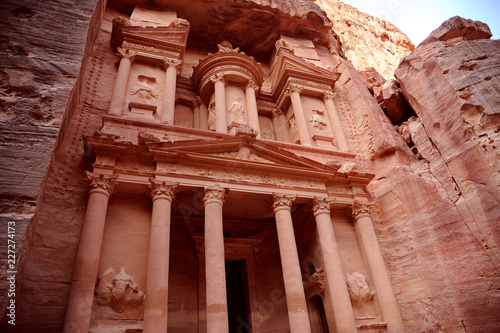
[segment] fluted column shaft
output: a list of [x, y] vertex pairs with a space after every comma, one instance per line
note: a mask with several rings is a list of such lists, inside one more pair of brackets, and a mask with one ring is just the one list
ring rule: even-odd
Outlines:
[[343, 130], [340, 121], [337, 111], [335, 107], [334, 102], [335, 94], [331, 92], [324, 92], [324, 102], [327, 110], [327, 114], [330, 120], [331, 126], [332, 124], [333, 133], [339, 149], [342, 151], [347, 151], [348, 149], [347, 141]]
[[303, 89], [299, 86], [291, 85], [288, 89], [287, 93], [290, 95], [291, 102], [293, 107], [293, 111], [295, 116], [296, 123], [301, 145], [308, 146], [312, 146], [312, 139], [308, 131], [306, 119], [301, 100], [300, 93]]
[[215, 75], [212, 79], [213, 84], [214, 82], [215, 98], [215, 104], [216, 122], [215, 126], [216, 128], [216, 132], [223, 133], [227, 133], [227, 120], [226, 107], [225, 88], [225, 84], [223, 76], [219, 75]]
[[146, 295], [144, 309], [144, 333], [167, 333], [168, 303], [169, 254], [170, 236], [171, 210], [171, 203], [175, 197], [174, 192], [178, 184], [169, 183], [150, 179], [152, 189], [151, 194], [153, 202], [148, 262], [146, 285]]
[[88, 332], [94, 295], [94, 291], [97, 275], [107, 208], [109, 198], [112, 192], [114, 184], [117, 178], [117, 175], [109, 175], [97, 174], [86, 172], [86, 177], [90, 184], [91, 188], [79, 243], [67, 305], [63, 332], [68, 333], [79, 332], [84, 333]]
[[323, 257], [325, 273], [328, 286], [326, 290], [331, 301], [335, 319], [335, 323], [329, 323], [331, 326], [336, 325], [336, 332], [357, 332], [357, 327], [353, 310], [351, 303], [339, 252], [330, 215], [330, 206], [331, 202], [325, 198], [320, 198], [314, 197], [313, 213], [315, 217], [318, 233], [319, 241]]
[[245, 93], [249, 125], [258, 133], [256, 138], [261, 138], [259, 121], [257, 105], [256, 98], [256, 92], [259, 87], [251, 80], [247, 85]]
[[112, 95], [109, 109], [108, 113], [114, 115], [122, 115], [123, 106], [131, 67], [131, 65], [136, 55], [136, 52], [119, 48], [118, 49], [118, 53], [121, 58], [119, 64], [118, 70]]
[[357, 229], [360, 240], [363, 246], [375, 287], [377, 300], [380, 306], [383, 318], [387, 323], [387, 328], [388, 332], [404, 332], [404, 328], [398, 305], [390, 282], [390, 278], [387, 270], [385, 264], [373, 226], [370, 214], [370, 206], [363, 203], [355, 202], [353, 206], [353, 215], [355, 219], [355, 228]]
[[203, 199], [205, 207], [205, 240], [206, 296], [207, 328], [207, 333], [225, 333], [229, 332], [228, 321], [225, 274], [224, 240], [223, 235], [223, 212], [224, 190], [216, 188], [207, 188]]
[[275, 216], [283, 274], [290, 329], [290, 333], [310, 333], [311, 331], [304, 289], [295, 239], [291, 214], [292, 201], [297, 197], [292, 196], [273, 194], [274, 200], [273, 208]]
[[176, 82], [178, 67], [181, 63], [179, 60], [165, 59], [163, 61], [165, 68], [166, 72], [165, 77], [165, 81], [163, 101], [163, 106], [161, 120], [164, 123], [170, 124], [174, 124], [175, 103], [176, 87]]

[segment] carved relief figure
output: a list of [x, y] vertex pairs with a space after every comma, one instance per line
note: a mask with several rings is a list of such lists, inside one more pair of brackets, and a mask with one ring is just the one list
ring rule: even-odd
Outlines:
[[153, 88], [150, 84], [152, 84], [156, 82], [156, 78], [142, 75], [139, 75], [137, 84], [132, 88], [131, 93], [132, 95], [136, 95], [142, 100], [140, 101], [146, 102], [152, 99], [152, 98], [156, 99], [158, 96], [158, 94]]
[[215, 106], [215, 102], [214, 102], [210, 104], [208, 110], [208, 124], [209, 130], [214, 131], [215, 131], [216, 125], [216, 121]]
[[136, 282], [122, 268], [118, 274], [113, 277], [114, 270], [109, 270], [100, 277], [98, 285], [96, 289], [96, 300], [100, 305], [109, 306], [115, 311], [122, 314], [127, 307], [135, 308], [142, 303], [144, 296], [143, 292], [139, 290]]
[[239, 52], [239, 48], [238, 47], [234, 49], [233, 48], [232, 44], [229, 41], [225, 40], [218, 44], [219, 53], [220, 52], [230, 52], [237, 53]]
[[300, 139], [297, 126], [296, 123], [295, 118], [292, 116], [288, 121], [291, 131], [291, 133], [292, 139], [294, 143], [300, 143]]
[[375, 296], [375, 292], [371, 292], [366, 280], [366, 277], [362, 274], [355, 271], [352, 275], [347, 272], [346, 281], [351, 301], [354, 307], [358, 307], [373, 300], [374, 296]]
[[243, 103], [242, 105], [242, 100], [238, 97], [231, 105], [229, 109], [229, 113], [232, 114], [233, 120], [235, 122], [241, 124], [245, 123], [244, 110]]
[[313, 110], [313, 115], [307, 121], [311, 122], [315, 132], [318, 134], [327, 126], [327, 124], [323, 119], [321, 115], [324, 114], [324, 111], [318, 110]]

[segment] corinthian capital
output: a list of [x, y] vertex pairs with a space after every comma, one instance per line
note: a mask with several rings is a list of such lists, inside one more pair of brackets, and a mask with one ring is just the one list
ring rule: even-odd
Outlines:
[[224, 201], [224, 198], [225, 190], [221, 188], [214, 188], [210, 187], [205, 189], [203, 200], [205, 206], [210, 203], [216, 203], [222, 205], [223, 205]]
[[253, 79], [250, 79], [247, 84], [246, 87], [246, 89], [251, 88], [255, 91], [256, 91], [260, 88], [259, 87], [255, 82]]
[[330, 91], [325, 91], [323, 95], [323, 99], [325, 100], [329, 99], [334, 100], [336, 96], [336, 93], [334, 93]]
[[179, 183], [175, 183], [163, 181], [156, 180], [152, 178], [149, 179], [151, 186], [151, 196], [153, 201], [160, 199], [165, 199], [171, 202], [175, 199], [175, 191]]
[[300, 86], [296, 84], [291, 84], [289, 85], [288, 85], [285, 91], [285, 95], [288, 96], [289, 96], [293, 93], [296, 92], [300, 94], [303, 90], [303, 87]]
[[273, 197], [274, 201], [273, 205], [274, 213], [275, 213], [280, 210], [286, 210], [291, 211], [292, 203], [297, 197], [297, 195], [289, 195], [285, 194], [273, 193]]
[[182, 61], [177, 59], [163, 58], [163, 60], [162, 61], [165, 68], [165, 69], [169, 67], [174, 67], [178, 70], [180, 66], [182, 63]]
[[353, 216], [356, 220], [362, 217], [369, 216], [371, 215], [371, 207], [374, 205], [364, 202], [355, 201], [352, 206], [352, 214]]
[[98, 174], [87, 171], [85, 171], [85, 176], [86, 180], [90, 183], [90, 194], [98, 192], [107, 196], [108, 198], [112, 194], [115, 183], [118, 176], [116, 175], [110, 175]]
[[280, 108], [276, 108], [272, 110], [272, 116], [274, 117], [278, 117], [282, 115], [283, 115], [283, 113]]
[[335, 200], [334, 198], [320, 197], [315, 196], [313, 199], [313, 206], [312, 210], [315, 217], [318, 215], [323, 214], [330, 214], [330, 209], [331, 205]]
[[121, 60], [121, 58], [127, 58], [131, 60], [132, 63], [134, 61], [136, 56], [137, 56], [137, 52], [128, 49], [124, 49], [120, 47], [118, 47], [117, 50], [117, 54]]
[[224, 75], [220, 73], [216, 74], [211, 77], [210, 76], [210, 80], [214, 85], [217, 82], [221, 81], [222, 82], [225, 84], [226, 84], [224, 77]]

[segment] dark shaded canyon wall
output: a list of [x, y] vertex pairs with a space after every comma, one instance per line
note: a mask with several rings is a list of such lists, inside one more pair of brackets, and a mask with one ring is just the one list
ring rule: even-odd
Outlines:
[[[0, 80], [0, 168], [2, 175], [0, 179], [0, 250], [2, 254], [0, 273], [0, 312], [3, 313], [8, 299], [4, 296], [8, 287], [5, 278], [7, 261], [3, 258], [7, 251], [7, 221], [14, 221], [16, 225], [16, 249], [18, 253], [18, 270], [22, 265], [19, 261], [19, 250], [32, 239], [36, 225], [29, 226], [28, 237], [25, 233], [39, 203], [43, 198], [37, 196], [47, 170], [55, 145], [65, 134], [67, 123], [73, 115], [65, 110], [72, 110], [81, 89], [81, 79], [77, 79], [85, 55], [89, 54], [102, 12], [104, 1], [91, 0], [87, 1], [15, 1], [7, 0], [0, 3]], [[61, 175], [61, 180], [68, 175]]]

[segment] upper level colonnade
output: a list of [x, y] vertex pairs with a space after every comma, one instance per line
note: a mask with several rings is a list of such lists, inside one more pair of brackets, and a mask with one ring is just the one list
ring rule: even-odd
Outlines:
[[108, 111], [109, 116], [140, 122], [171, 125], [231, 135], [244, 131], [259, 139], [271, 140], [341, 151], [349, 151], [345, 128], [335, 105], [334, 87], [339, 74], [313, 64], [294, 54], [293, 48], [283, 38], [277, 41], [268, 65], [270, 72], [264, 75], [262, 64], [224, 40], [218, 46], [218, 52], [200, 58], [190, 77], [181, 76], [185, 62], [185, 54], [190, 52], [186, 42], [189, 36], [189, 21], [177, 19], [165, 27], [148, 28], [117, 23], [113, 25], [113, 42], [118, 56], [116, 77]]

